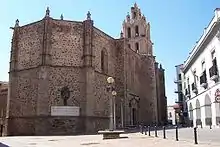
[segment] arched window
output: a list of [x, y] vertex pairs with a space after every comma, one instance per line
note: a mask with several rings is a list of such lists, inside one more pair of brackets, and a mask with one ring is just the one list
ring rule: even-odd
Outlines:
[[135, 26], [135, 36], [139, 36], [139, 27], [137, 26]]
[[131, 28], [129, 27], [127, 28], [128, 38], [131, 38]]
[[101, 70], [103, 73], [107, 73], [108, 71], [108, 55], [106, 50], [104, 48], [101, 52]]
[[135, 47], [137, 54], [139, 51], [139, 43], [137, 41], [135, 44], [136, 49]]

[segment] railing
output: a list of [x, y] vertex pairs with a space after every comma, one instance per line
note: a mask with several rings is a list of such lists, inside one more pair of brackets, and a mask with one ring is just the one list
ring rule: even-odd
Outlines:
[[215, 80], [218, 78], [218, 71], [216, 66], [214, 65], [209, 69], [210, 79]]
[[204, 71], [200, 77], [200, 85], [205, 88], [207, 87], [207, 80], [206, 75], [206, 71]]

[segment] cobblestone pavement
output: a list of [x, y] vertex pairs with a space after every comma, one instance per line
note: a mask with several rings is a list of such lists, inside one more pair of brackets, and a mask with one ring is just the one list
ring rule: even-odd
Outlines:
[[128, 138], [117, 139], [107, 140], [102, 140], [102, 136], [100, 135], [95, 135], [73, 136], [41, 136], [19, 137], [1, 137], [0, 139], [0, 143], [1, 141], [0, 147], [7, 147], [3, 145], [3, 144], [7, 145], [11, 147], [65, 147], [196, 147], [194, 146], [201, 147], [219, 147], [219, 145], [212, 145], [205, 143], [200, 143], [199, 145], [195, 145], [192, 141], [186, 141], [184, 140], [176, 141], [172, 138], [164, 139], [160, 136], [156, 138], [152, 136], [150, 137], [147, 135], [142, 134], [138, 133], [134, 133], [130, 134], [124, 134], [120, 136], [127, 136]]

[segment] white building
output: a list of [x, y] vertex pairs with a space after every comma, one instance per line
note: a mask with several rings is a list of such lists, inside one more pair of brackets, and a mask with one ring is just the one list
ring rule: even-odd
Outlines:
[[173, 125], [177, 124], [176, 123], [176, 116], [174, 106], [167, 106], [167, 115], [168, 119], [167, 117], [168, 123], [169, 123]]
[[182, 79], [183, 77], [182, 83], [184, 96], [185, 96], [188, 108], [189, 119], [194, 126], [201, 125], [205, 127], [211, 125], [214, 127], [220, 122], [220, 101], [219, 96], [220, 98], [220, 81], [219, 77], [220, 67], [220, 8], [215, 9], [215, 14], [208, 26], [204, 30], [203, 34], [199, 40], [197, 41], [195, 46], [190, 54], [188, 58], [184, 63], [182, 70]]

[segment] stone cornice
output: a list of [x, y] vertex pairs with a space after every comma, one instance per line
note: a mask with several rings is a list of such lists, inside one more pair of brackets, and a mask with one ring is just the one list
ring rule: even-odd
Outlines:
[[206, 47], [208, 43], [209, 44], [212, 38], [216, 35], [217, 31], [217, 29], [218, 29], [220, 25], [219, 21], [215, 22], [214, 22], [212, 26], [208, 32], [207, 32], [205, 36], [202, 40], [201, 42], [190, 57], [189, 57], [188, 61], [184, 65], [183, 70], [182, 68], [183, 73], [186, 73], [190, 67], [197, 58], [203, 51]]

